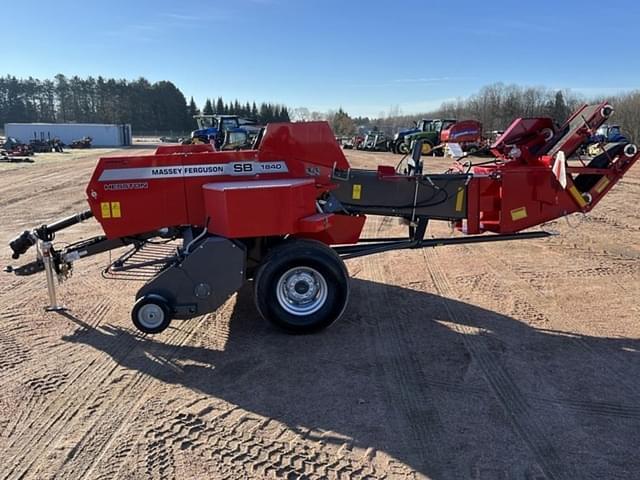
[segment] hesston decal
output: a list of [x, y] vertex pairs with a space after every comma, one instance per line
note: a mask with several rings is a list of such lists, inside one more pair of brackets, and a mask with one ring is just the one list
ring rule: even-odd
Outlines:
[[124, 183], [104, 184], [104, 190], [107, 191], [133, 190], [148, 189], [148, 182], [138, 182], [134, 183]]

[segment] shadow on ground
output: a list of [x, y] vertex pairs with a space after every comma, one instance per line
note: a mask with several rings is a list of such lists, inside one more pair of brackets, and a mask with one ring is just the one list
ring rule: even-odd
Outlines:
[[[631, 339], [594, 338], [533, 328], [521, 321], [457, 301], [422, 292], [361, 280], [353, 280], [351, 304], [342, 320], [327, 331], [311, 336], [290, 336], [275, 330], [258, 318], [248, 288], [240, 291], [228, 328], [228, 339], [221, 351], [199, 346], [174, 346], [162, 342], [162, 337], [136, 339], [141, 354], [121, 356], [118, 345], [136, 335], [132, 330], [106, 326], [65, 337], [66, 341], [89, 345], [112, 356], [120, 365], [231, 403], [251, 412], [277, 420], [295, 430], [311, 429], [329, 443], [351, 438], [354, 446], [364, 449], [374, 448], [430, 478], [530, 478], [633, 478], [640, 469], [640, 412], [637, 380], [640, 376], [640, 341]], [[168, 362], [159, 368], [157, 358]]]

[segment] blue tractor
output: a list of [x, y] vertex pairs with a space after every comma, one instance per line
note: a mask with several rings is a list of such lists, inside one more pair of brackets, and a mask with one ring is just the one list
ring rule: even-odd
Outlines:
[[223, 150], [232, 150], [246, 148], [250, 148], [253, 131], [241, 124], [238, 115], [194, 115], [199, 128], [191, 133], [190, 139], [182, 143], [213, 143], [216, 149]]
[[393, 139], [390, 143], [390, 149], [393, 153], [402, 154], [408, 153], [408, 149], [405, 149], [405, 137], [412, 134], [419, 132], [420, 128], [414, 124], [414, 127], [407, 129], [401, 130], [394, 135]]

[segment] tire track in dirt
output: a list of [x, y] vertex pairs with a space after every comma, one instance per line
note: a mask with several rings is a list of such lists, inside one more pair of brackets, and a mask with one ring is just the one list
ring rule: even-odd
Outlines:
[[[131, 374], [131, 380], [120, 388], [124, 395], [136, 400], [121, 406], [121, 398], [117, 395], [112, 395], [105, 401], [100, 401], [92, 413], [93, 423], [75, 445], [72, 458], [68, 457], [55, 475], [71, 478], [90, 478], [90, 474], [104, 452], [108, 450], [116, 439], [129, 427], [129, 422], [147, 399], [146, 390], [158, 375], [161, 368], [165, 368], [167, 364], [156, 362], [151, 369], [144, 372], [135, 372]], [[172, 345], [166, 354], [169, 363], [174, 352], [181, 346], [187, 343], [193, 335], [213, 314], [209, 314], [193, 320], [182, 322], [181, 328], [177, 328], [166, 342]], [[105, 397], [108, 390], [104, 390]]]
[[[633, 405], [614, 402], [608, 402], [581, 400], [575, 400], [570, 398], [548, 397], [532, 394], [527, 394], [527, 398], [540, 405], [555, 405], [565, 407], [571, 410], [591, 415], [613, 418], [640, 420], [640, 408]], [[476, 293], [489, 296], [505, 289], [507, 284], [503, 283], [491, 273], [483, 273], [483, 274], [457, 278], [456, 283], [464, 286], [469, 295]], [[544, 331], [549, 322], [547, 315], [526, 300], [524, 290], [521, 290], [515, 294], [514, 307], [510, 314], [518, 318], [526, 319], [527, 323], [533, 326], [540, 325], [540, 330]], [[563, 336], [570, 342], [586, 342], [572, 334], [567, 334]], [[554, 334], [562, 336], [562, 332], [550, 331]], [[590, 348], [587, 342], [582, 348]], [[514, 285], [509, 281], [510, 287]], [[610, 360], [608, 354], [606, 359]]]
[[[545, 433], [540, 421], [532, 414], [528, 399], [491, 351], [481, 328], [475, 327], [472, 319], [454, 303], [443, 301], [443, 305], [452, 321], [450, 327], [460, 334], [468, 351], [477, 362], [485, 378], [512, 424], [515, 430], [528, 446], [539, 466], [549, 480], [571, 479], [576, 478], [575, 474], [562, 458]], [[432, 249], [423, 249], [422, 253], [425, 266], [432, 277], [437, 290], [437, 294], [446, 298], [455, 298], [455, 294]]]
[[53, 192], [57, 192], [58, 195], [67, 190], [76, 189], [80, 190], [82, 187], [82, 180], [86, 179], [86, 183], [88, 182], [91, 168], [95, 165], [93, 162], [84, 162], [81, 164], [77, 165], [71, 174], [61, 166], [60, 171], [39, 175], [38, 172], [32, 172], [32, 175], [24, 179], [18, 178], [11, 182], [8, 188], [3, 189], [0, 193], [7, 201], [0, 201], [0, 207], [8, 207], [7, 211], [20, 210], [19, 205], [26, 201], [37, 203], [38, 199], [50, 197]]
[[340, 478], [351, 479], [380, 478], [372, 462], [372, 452], [366, 452], [360, 456], [354, 454], [348, 443], [344, 443], [334, 451], [328, 451], [323, 445], [322, 435], [315, 432], [294, 432], [277, 421], [253, 414], [231, 405], [216, 408], [209, 406], [197, 412], [183, 411], [176, 413], [159, 425], [155, 425], [144, 434], [147, 455], [140, 469], [145, 473], [146, 478], [165, 478], [174, 468], [174, 457], [178, 451], [188, 451], [190, 455], [199, 455], [210, 465], [214, 465], [220, 478], [231, 479], [260, 478]]
[[[391, 300], [386, 289], [372, 291], [374, 283], [367, 283], [367, 310], [376, 312], [376, 316], [384, 318], [395, 318], [395, 321], [385, 323], [384, 330], [378, 322], [368, 325], [369, 334], [363, 336], [369, 340], [373, 352], [372, 357], [376, 359], [385, 358], [387, 361], [378, 361], [372, 370], [380, 373], [377, 380], [378, 390], [389, 405], [399, 405], [393, 411], [397, 422], [408, 425], [411, 437], [410, 443], [420, 465], [437, 477], [434, 465], [442, 465], [444, 456], [439, 439], [446, 428], [439, 414], [428, 379], [423, 375], [420, 362], [409, 353], [415, 350], [415, 346], [411, 344], [411, 338], [401, 328], [403, 313], [411, 310], [411, 304], [399, 309], [397, 303]], [[389, 283], [380, 264], [382, 260], [379, 255], [370, 255], [361, 259], [369, 278], [374, 282], [384, 284]], [[375, 236], [387, 225], [388, 219], [378, 222], [372, 222], [368, 225], [369, 235]], [[439, 381], [439, 387], [461, 388], [458, 384]], [[404, 472], [408, 475], [416, 473]]]
[[[549, 301], [544, 295], [531, 288], [530, 284], [522, 279], [518, 279], [516, 275], [511, 278], [504, 278], [506, 269], [512, 275], [511, 270], [518, 272], [517, 265], [498, 271], [494, 269], [487, 273], [470, 278], [460, 279], [466, 286], [474, 285], [471, 290], [476, 290], [483, 295], [495, 295], [495, 291], [504, 291], [508, 284], [513, 291], [515, 286], [515, 295], [518, 299], [536, 297], [535, 306], [523, 300], [515, 300], [516, 308], [512, 313], [532, 324], [540, 324], [543, 332], [549, 323], [547, 316], [541, 311], [550, 309]], [[530, 400], [541, 406], [555, 405], [578, 413], [612, 419], [623, 419], [640, 420], [640, 408], [634, 405], [617, 402], [611, 402], [584, 400], [576, 400], [571, 398], [533, 395], [529, 395]], [[549, 331], [555, 335], [561, 335], [579, 351], [594, 350], [589, 353], [597, 360], [601, 358], [603, 362], [597, 361], [602, 366], [619, 382], [626, 386], [636, 396], [640, 393], [634, 383], [629, 381], [629, 376], [622, 374], [625, 370], [625, 360], [620, 358], [618, 368], [612, 368], [608, 365], [612, 356], [620, 353], [608, 347], [606, 353], [602, 352], [602, 346], [592, 348], [587, 340], [577, 335], [554, 331]], [[524, 302], [528, 307], [522, 311], [517, 307]], [[491, 252], [484, 252], [483, 257], [491, 256]], [[493, 262], [487, 262], [486, 266], [493, 265]], [[554, 315], [562, 315], [557, 310]], [[498, 272], [502, 281], [497, 278]]]
[[[73, 352], [75, 345], [64, 342], [53, 342], [48, 333], [37, 327], [47, 323], [49, 319], [58, 317], [58, 313], [44, 313], [44, 306], [42, 312], [42, 317], [34, 318], [33, 313], [21, 311], [28, 305], [39, 302], [42, 295], [41, 289], [34, 288], [33, 284], [37, 282], [35, 278], [28, 282], [22, 282], [7, 291], [15, 298], [16, 294], [20, 299], [19, 303], [13, 305], [6, 311], [0, 314], [0, 343], [11, 344], [13, 348], [7, 350], [7, 354], [0, 361], [0, 371], [7, 370], [0, 381], [0, 387], [11, 384], [24, 377], [24, 371], [32, 368], [31, 363], [25, 360], [32, 357], [32, 352], [36, 352], [40, 355], [45, 355], [41, 352], [58, 349], [57, 356], [69, 351], [69, 362], [73, 357]], [[96, 325], [100, 319], [100, 314], [108, 314], [112, 308], [111, 301], [103, 300], [93, 306], [87, 317], [91, 324]], [[25, 354], [23, 359], [16, 354], [18, 348], [22, 348]], [[0, 294], [0, 299], [4, 298], [6, 294]], [[7, 364], [3, 370], [3, 359]], [[44, 297], [41, 303], [46, 304]], [[7, 368], [10, 362], [12, 369]], [[99, 316], [93, 320], [95, 314]]]
[[[549, 299], [538, 290], [530, 287], [529, 283], [514, 273], [510, 264], [498, 271], [495, 267], [495, 263], [504, 265], [504, 259], [499, 259], [488, 249], [481, 246], [474, 246], [477, 255], [477, 249], [481, 248], [483, 256], [492, 257], [496, 262], [485, 262], [485, 266], [491, 273], [496, 283], [501, 285], [498, 290], [506, 288], [507, 282], [511, 291], [522, 292], [522, 297], [528, 298], [536, 312], [550, 312], [561, 317], [564, 313], [559, 306], [550, 304]], [[595, 358], [602, 359], [599, 365], [608, 371], [609, 375], [637, 398], [640, 398], [640, 386], [623, 373], [626, 369], [626, 360], [620, 357], [620, 353], [610, 347], [601, 345], [596, 348], [581, 336], [571, 334], [565, 337], [575, 346], [589, 353]], [[613, 359], [616, 364], [615, 368], [610, 365]], [[589, 273], [593, 269], [584, 269]], [[469, 247], [462, 247], [469, 252]], [[635, 269], [640, 268], [636, 263]], [[540, 272], [543, 276], [545, 272]]]
[[[24, 478], [36, 463], [51, 446], [55, 439], [64, 433], [64, 429], [73, 421], [80, 411], [84, 407], [92, 401], [115, 369], [110, 363], [108, 359], [99, 359], [100, 355], [96, 355], [85, 366], [77, 371], [75, 375], [51, 402], [34, 412], [36, 404], [30, 409], [25, 409], [25, 418], [29, 419], [24, 425], [22, 430], [12, 435], [6, 454], [12, 467], [3, 478]], [[118, 349], [122, 351], [126, 349], [132, 350], [136, 345], [131, 342], [126, 342]], [[89, 378], [90, 382], [82, 381]]]
[[[221, 478], [265, 478], [271, 475], [289, 477], [328, 478], [375, 478], [375, 468], [368, 457], [364, 459], [352, 453], [348, 446], [343, 445], [339, 453], [328, 452], [324, 446], [316, 442], [311, 446], [306, 436], [270, 419], [229, 404], [219, 408], [211, 405], [224, 402], [206, 396], [182, 406], [171, 406], [178, 399], [174, 397], [163, 405], [161, 414], [154, 417], [154, 423], [141, 425], [136, 413], [140, 409], [134, 408], [128, 420], [122, 422], [120, 430], [112, 433], [110, 440], [100, 448], [90, 467], [81, 472], [71, 468], [60, 470], [56, 474], [72, 475], [76, 478], [114, 478], [125, 470], [125, 465], [133, 467], [146, 478], [169, 478], [176, 470], [175, 456], [180, 453], [200, 456], [207, 466], [215, 465]], [[222, 346], [229, 336], [227, 320], [233, 307], [228, 303], [216, 314], [212, 325], [206, 325], [207, 335], [221, 336]], [[141, 445], [135, 466], [131, 464], [130, 454], [134, 451], [132, 445]], [[83, 459], [76, 455], [73, 462], [83, 464]], [[250, 343], [256, 339], [248, 335], [246, 341]], [[208, 343], [219, 343], [215, 339], [207, 338]], [[198, 328], [194, 333], [200, 334], [205, 328]]]
[[551, 399], [542, 397], [531, 396], [532, 400], [541, 404], [553, 404], [564, 407], [577, 412], [610, 418], [630, 419], [640, 421], [640, 407], [631, 405], [625, 405], [613, 402], [605, 402], [583, 401], [570, 399], [560, 398]]
[[[9, 451], [16, 450], [17, 459], [26, 450], [33, 449], [35, 443], [47, 444], [47, 439], [51, 436], [46, 433], [53, 428], [61, 430], [68, 421], [74, 417], [80, 407], [76, 405], [79, 398], [88, 401], [98, 388], [104, 383], [115, 368], [111, 363], [109, 358], [101, 357], [100, 352], [96, 352], [89, 361], [86, 357], [86, 350], [80, 348], [73, 342], [64, 342], [53, 345], [44, 345], [50, 348], [64, 347], [69, 364], [77, 363], [78, 367], [55, 398], [51, 399], [45, 406], [36, 401], [22, 412], [25, 418], [29, 418], [29, 422], [25, 422], [21, 431], [12, 436], [12, 442], [8, 445]], [[121, 355], [125, 357], [136, 345], [138, 337], [130, 336], [114, 350], [114, 355]], [[99, 303], [89, 310], [89, 318], [104, 306], [108, 307], [111, 302]], [[73, 335], [81, 335], [88, 333], [88, 325], [83, 323]], [[30, 339], [38, 330], [25, 332]], [[89, 380], [89, 385], [93, 388], [86, 388], [85, 379]], [[22, 320], [26, 321], [30, 320], [28, 316], [23, 316]], [[27, 438], [22, 438], [23, 433]], [[13, 467], [17, 466], [16, 460]], [[33, 325], [26, 324], [32, 328]]]

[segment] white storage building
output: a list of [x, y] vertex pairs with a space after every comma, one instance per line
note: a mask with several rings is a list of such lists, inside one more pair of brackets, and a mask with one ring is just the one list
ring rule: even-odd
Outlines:
[[81, 139], [87, 136], [92, 138], [92, 146], [99, 147], [115, 147], [131, 145], [132, 140], [130, 124], [96, 124], [74, 123], [7, 123], [4, 127], [4, 133], [5, 137], [13, 137], [25, 143], [34, 138], [40, 139], [59, 138], [63, 143], [68, 144], [75, 140]]

